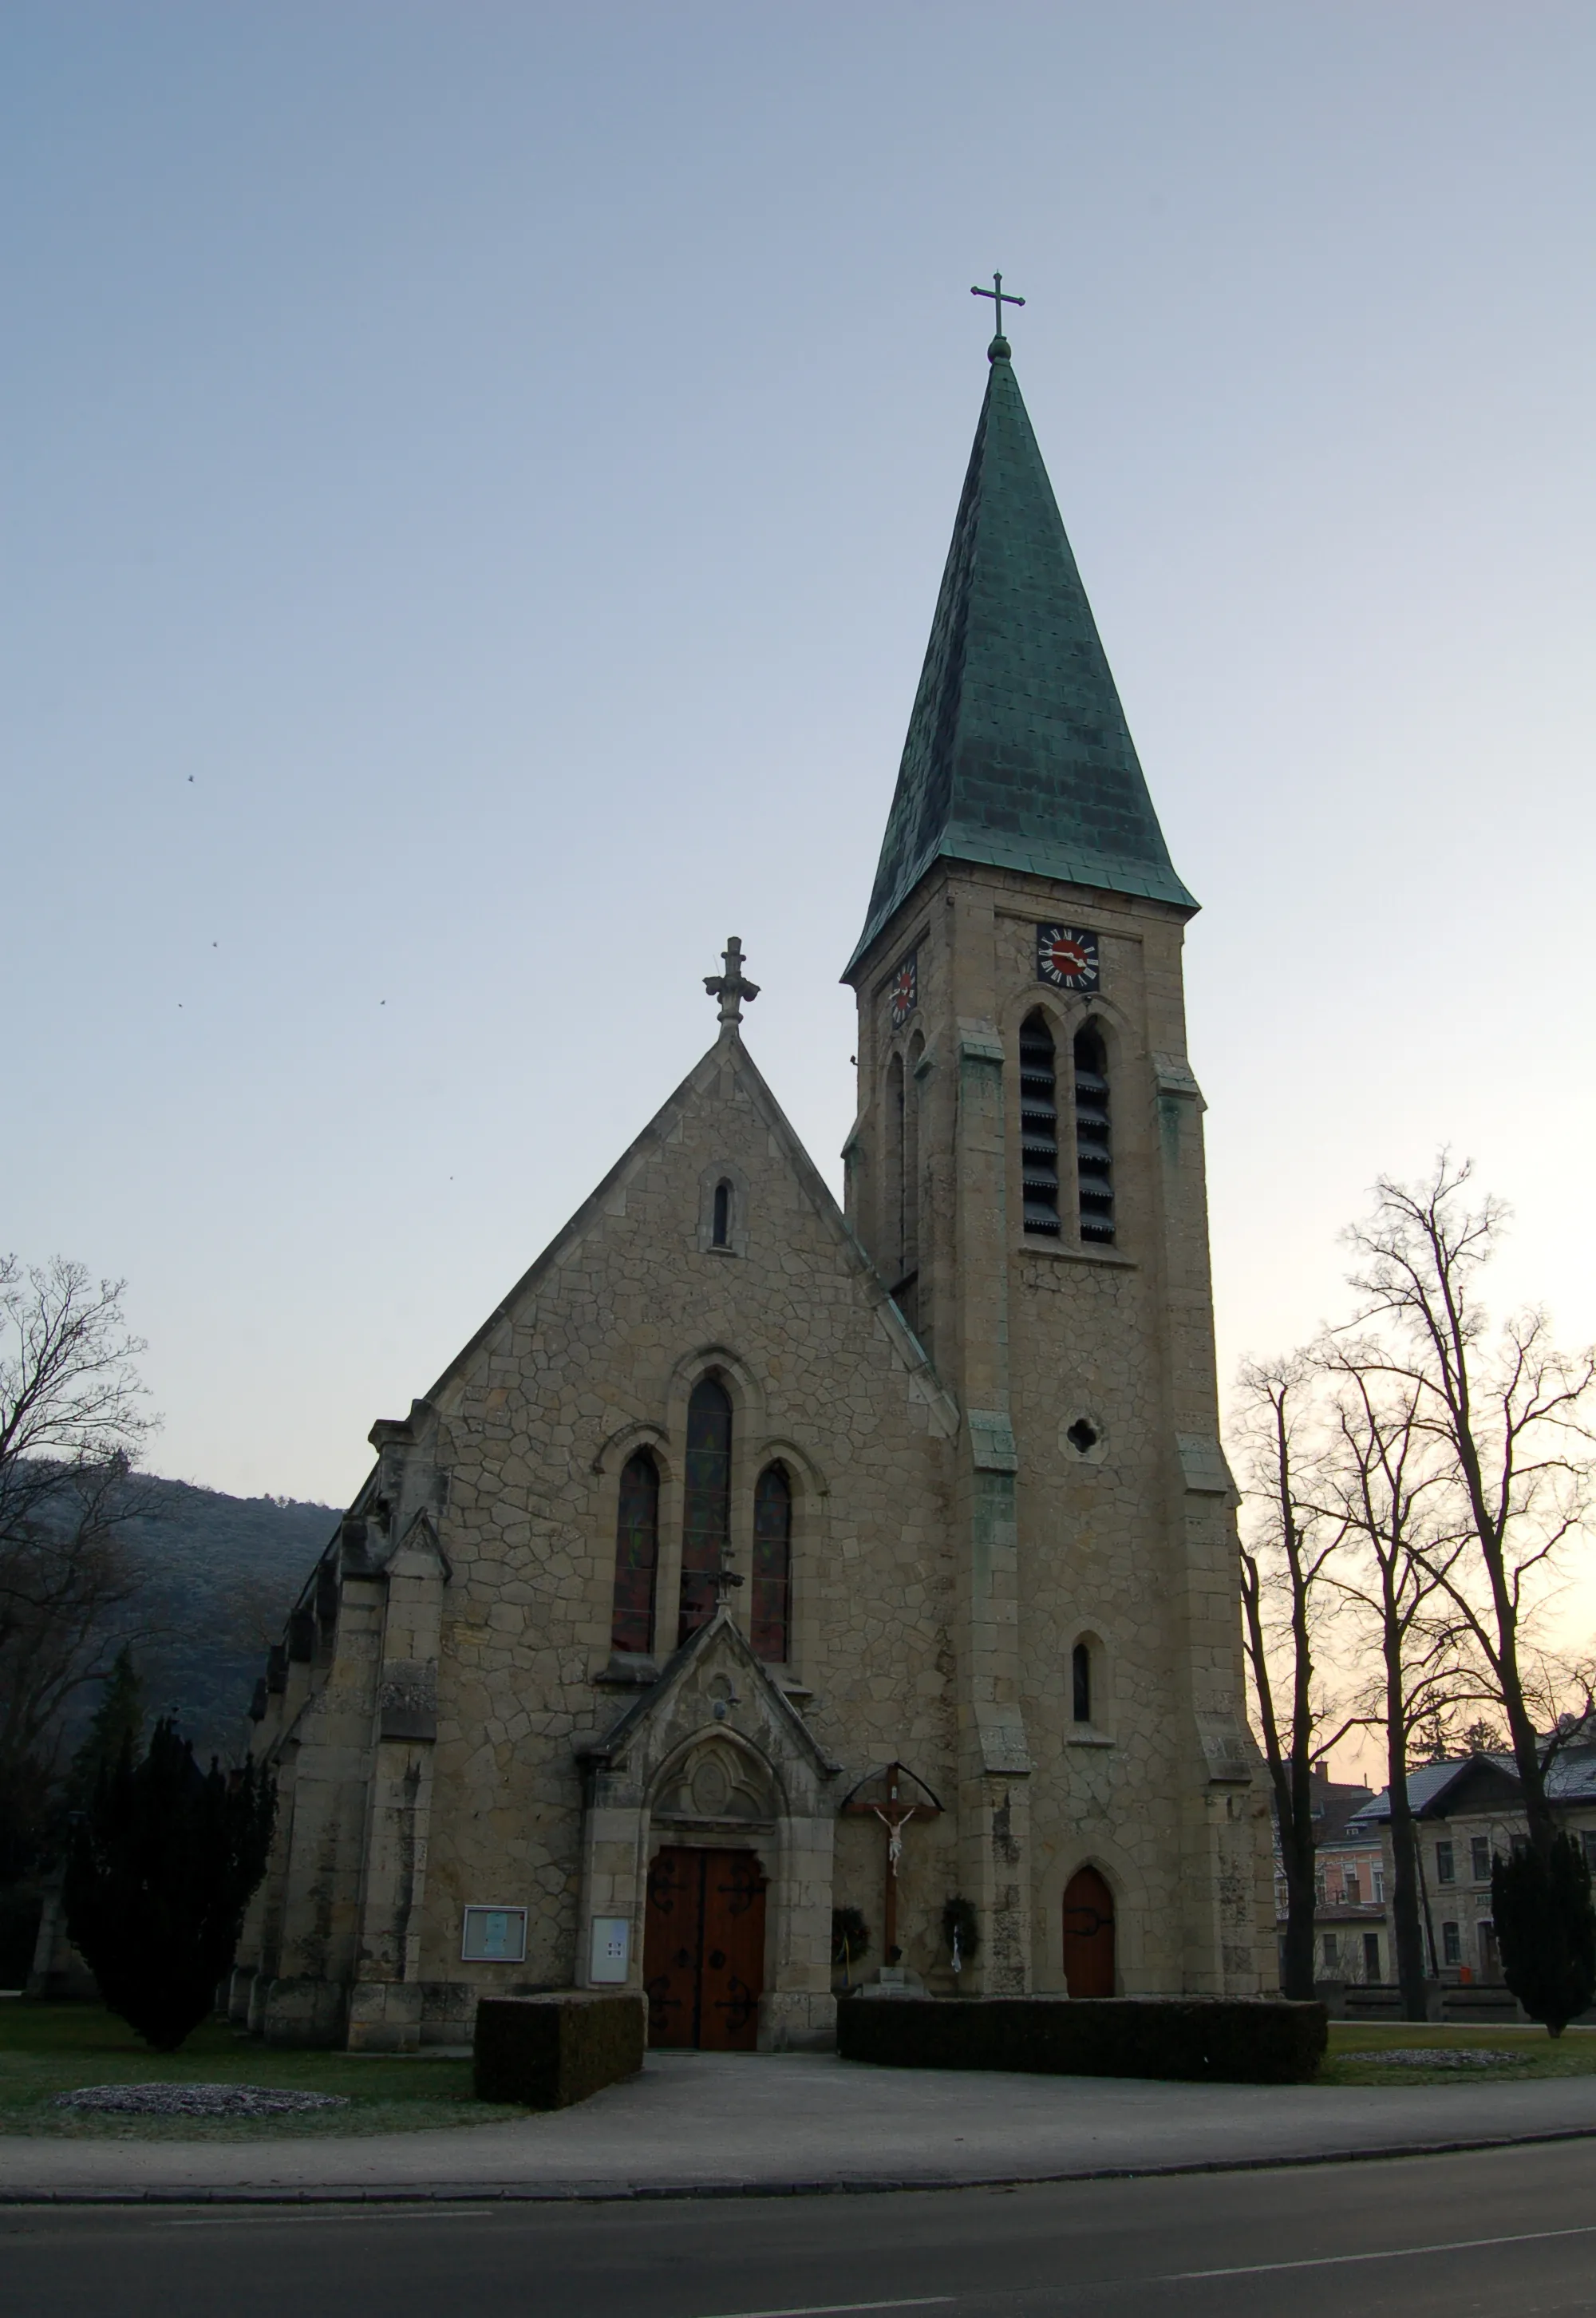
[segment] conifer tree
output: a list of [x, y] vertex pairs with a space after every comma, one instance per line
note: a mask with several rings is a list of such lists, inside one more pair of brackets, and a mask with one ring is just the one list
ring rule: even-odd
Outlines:
[[70, 1810], [84, 1810], [92, 1803], [102, 1774], [115, 1770], [124, 1753], [136, 1756], [140, 1747], [144, 1717], [143, 1685], [125, 1643], [119, 1652], [105, 1680], [100, 1700], [83, 1738], [73, 1756], [67, 1779], [66, 1801]]
[[275, 1787], [252, 1765], [224, 1774], [214, 1760], [204, 1774], [170, 1721], [157, 1722], [142, 1760], [127, 1746], [114, 1766], [101, 1770], [92, 1801], [75, 1827], [64, 1890], [67, 1934], [94, 1972], [105, 2001], [157, 2051], [175, 2051], [211, 2008], [217, 1986], [232, 1962], [246, 1909], [265, 1870], [275, 1810]]
[[1505, 1982], [1532, 2018], [1545, 2023], [1556, 2039], [1568, 2022], [1588, 2008], [1596, 1996], [1596, 1915], [1592, 1911], [1590, 1873], [1574, 1837], [1561, 1831], [1544, 1853], [1529, 1842], [1493, 1860], [1493, 1913]]

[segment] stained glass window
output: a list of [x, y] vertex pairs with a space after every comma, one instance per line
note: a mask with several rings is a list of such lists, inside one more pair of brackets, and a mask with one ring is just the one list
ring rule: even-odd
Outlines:
[[724, 1388], [713, 1378], [703, 1378], [694, 1388], [688, 1405], [678, 1646], [712, 1616], [715, 1603], [715, 1577], [729, 1550], [731, 1406]]
[[756, 1489], [750, 1641], [757, 1656], [767, 1661], [785, 1662], [789, 1657], [792, 1492], [788, 1476], [781, 1465], [772, 1465], [761, 1474]]
[[616, 1543], [611, 1646], [617, 1651], [648, 1653], [653, 1649], [656, 1577], [659, 1554], [659, 1472], [650, 1453], [639, 1451], [627, 1460], [621, 1476]]

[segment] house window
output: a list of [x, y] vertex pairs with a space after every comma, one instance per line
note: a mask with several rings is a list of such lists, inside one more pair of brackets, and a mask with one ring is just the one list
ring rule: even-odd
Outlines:
[[1020, 1125], [1023, 1222], [1026, 1233], [1057, 1237], [1059, 1231], [1058, 1116], [1054, 1043], [1045, 1016], [1037, 1011], [1022, 1024], [1019, 1038], [1020, 1078]]
[[732, 1188], [729, 1181], [723, 1179], [715, 1185], [713, 1206], [712, 1244], [717, 1248], [729, 1248], [731, 1244]]
[[1354, 1866], [1349, 1866], [1343, 1871], [1344, 1903], [1356, 1906], [1361, 1904], [1361, 1890], [1358, 1869]]
[[1338, 1936], [1333, 1932], [1327, 1932], [1323, 1935], [1322, 1945], [1323, 1963], [1327, 1972], [1333, 1972], [1339, 1961]]
[[1437, 1841], [1435, 1848], [1436, 1873], [1438, 1885], [1452, 1885], [1456, 1880], [1454, 1846], [1450, 1840]]
[[1489, 1882], [1492, 1875], [1492, 1849], [1489, 1837], [1475, 1835], [1471, 1840], [1471, 1861], [1473, 1880], [1477, 1882]]
[[1377, 1983], [1381, 1977], [1381, 1961], [1378, 1934], [1366, 1932], [1363, 1936], [1365, 1981]]
[[682, 1556], [677, 1646], [713, 1616], [716, 1596], [716, 1575], [725, 1561], [730, 1543], [730, 1502], [731, 1405], [723, 1387], [713, 1377], [705, 1377], [695, 1387], [688, 1404]]
[[792, 1491], [787, 1471], [778, 1464], [766, 1468], [756, 1487], [750, 1640], [756, 1655], [766, 1661], [785, 1662], [790, 1657], [789, 1615], [790, 1612]]
[[611, 1648], [616, 1651], [647, 1654], [654, 1646], [655, 1583], [659, 1555], [659, 1477], [653, 1457], [644, 1450], [631, 1457], [623, 1469], [620, 1484], [614, 1583]]
[[1581, 1829], [1581, 1841], [1587, 1867], [1596, 1874], [1596, 1828]]
[[1085, 1641], [1078, 1641], [1071, 1652], [1071, 1688], [1072, 1719], [1076, 1723], [1089, 1724], [1092, 1719], [1091, 1673], [1091, 1656], [1089, 1647]]
[[1108, 1080], [1107, 1049], [1101, 1033], [1090, 1024], [1076, 1034], [1074, 1044], [1075, 1125], [1080, 1236], [1085, 1244], [1113, 1244], [1116, 1235], [1111, 1162]]
[[1383, 1866], [1376, 1866], [1372, 1871], [1373, 1898], [1375, 1904], [1383, 1904], [1385, 1898], [1385, 1873]]
[[1443, 1963], [1447, 1965], [1459, 1965], [1462, 1960], [1462, 1951], [1460, 1927], [1456, 1921], [1447, 1921], [1442, 1924], [1442, 1941]]

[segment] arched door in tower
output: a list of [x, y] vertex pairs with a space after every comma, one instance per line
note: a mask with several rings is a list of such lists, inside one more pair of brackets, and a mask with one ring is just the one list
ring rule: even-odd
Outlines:
[[1113, 1897], [1104, 1878], [1096, 1869], [1087, 1865], [1078, 1870], [1065, 1888], [1063, 1903], [1063, 1957], [1067, 1990], [1071, 1998], [1112, 1997], [1115, 1993], [1115, 1923]]

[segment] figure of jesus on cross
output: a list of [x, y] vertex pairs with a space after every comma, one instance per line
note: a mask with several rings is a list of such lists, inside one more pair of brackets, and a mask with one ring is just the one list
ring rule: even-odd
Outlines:
[[887, 1968], [896, 1967], [901, 1954], [896, 1938], [900, 1865], [902, 1856], [904, 1829], [912, 1820], [939, 1816], [942, 1807], [931, 1791], [901, 1763], [894, 1761], [858, 1783], [840, 1807], [846, 1815], [876, 1818], [886, 1831], [883, 1902], [883, 1960]]

